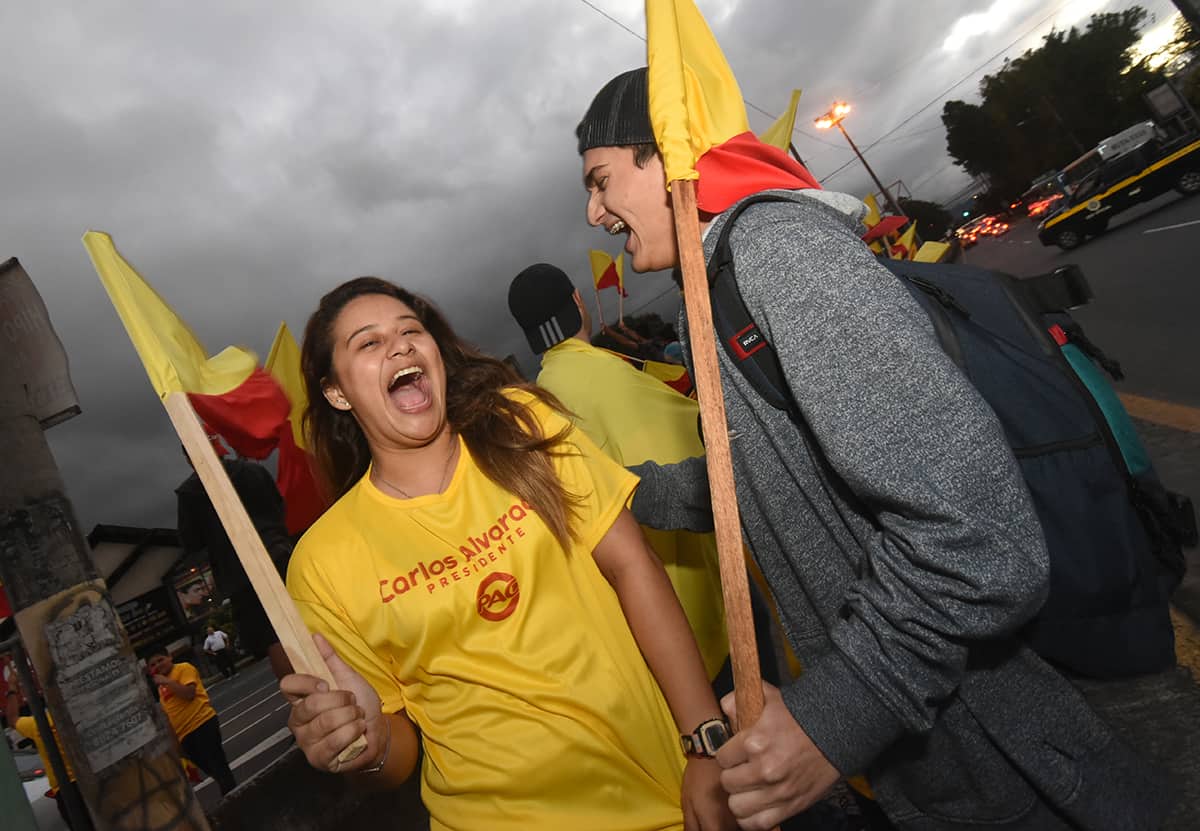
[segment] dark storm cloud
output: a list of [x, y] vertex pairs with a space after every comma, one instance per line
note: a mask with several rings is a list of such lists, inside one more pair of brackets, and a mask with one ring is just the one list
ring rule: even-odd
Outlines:
[[[6, 198], [0, 202], [0, 258], [19, 256], [40, 290], [67, 350], [85, 414], [50, 431], [51, 441], [84, 524], [173, 525], [173, 488], [188, 471], [164, 414], [78, 240], [88, 227], [110, 231], [120, 249], [194, 328], [211, 351], [239, 343], [264, 353], [281, 319], [298, 334], [320, 295], [341, 280], [364, 273], [389, 277], [434, 298], [464, 334], [499, 355], [515, 353], [530, 370], [535, 365], [505, 307], [507, 283], [524, 265], [541, 260], [562, 264], [591, 301], [586, 249], [617, 246], [586, 223], [572, 130], [594, 92], [613, 74], [644, 62], [644, 43], [583, 3], [567, 0], [497, 3], [463, 0], [395, 4], [311, 2], [289, 4], [72, 2], [17, 1], [0, 9], [8, 59], [0, 83], [0, 154]], [[1061, 1], [1013, 0], [1007, 26], [969, 41], [951, 55], [940, 46], [956, 19], [990, 5], [933, 0], [914, 7], [892, 2], [799, 4], [777, 0], [700, 0], [750, 102], [777, 114], [793, 87], [804, 87], [796, 145], [820, 177], [851, 157], [838, 135], [817, 134], [810, 123], [835, 97], [854, 100], [851, 134], [867, 145]], [[937, 107], [901, 133], [926, 129], [927, 133], [880, 144], [870, 155], [883, 177], [914, 184], [946, 164]], [[649, 302], [669, 313], [674, 296], [665, 274], [631, 278], [629, 310]], [[595, 0], [611, 16], [642, 33], [642, 2]], [[943, 197], [966, 182], [950, 168], [918, 196]], [[831, 181], [835, 188], [865, 194], [867, 179], [855, 165]], [[765, 129], [770, 119], [752, 110], [751, 127]], [[955, 94], [973, 94], [974, 79]]]

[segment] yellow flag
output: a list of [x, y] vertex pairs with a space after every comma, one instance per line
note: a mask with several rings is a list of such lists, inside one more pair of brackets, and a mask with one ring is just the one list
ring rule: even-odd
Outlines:
[[619, 281], [614, 261], [610, 254], [602, 250], [590, 249], [589, 254], [589, 260], [592, 272], [594, 285], [597, 290], [612, 287], [619, 287]]
[[303, 414], [307, 406], [307, 394], [301, 370], [300, 349], [286, 322], [281, 322], [267, 358], [264, 368], [279, 383], [291, 405], [289, 416], [295, 443], [300, 449], [306, 449], [302, 427]]
[[801, 89], [794, 89], [792, 93], [788, 109], [765, 131], [759, 137], [762, 142], [776, 147], [787, 153], [791, 142], [798, 103], [801, 96]]
[[950, 245], [946, 243], [930, 241], [923, 244], [913, 259], [918, 262], [941, 262], [946, 256], [950, 249]]
[[868, 212], [863, 221], [868, 229], [880, 222], [881, 214], [876, 198], [874, 194], [870, 194], [863, 199], [864, 204], [867, 206]]
[[189, 327], [158, 294], [116, 250], [110, 236], [104, 232], [88, 231], [82, 239], [95, 268], [144, 365], [154, 389], [163, 398], [173, 392], [221, 395], [237, 387], [254, 371], [257, 361], [252, 352], [231, 346], [211, 358]]
[[667, 182], [699, 178], [694, 163], [708, 150], [749, 129], [743, 101], [737, 82], [709, 28], [692, 0], [646, 0], [649, 110], [656, 140], [663, 157]]
[[618, 254], [614, 264], [617, 280], [618, 289], [622, 296], [626, 296], [623, 279], [623, 251]]
[[916, 234], [916, 223], [912, 222], [904, 233], [899, 238], [893, 249], [892, 259], [906, 259], [911, 260], [915, 256], [917, 247]]

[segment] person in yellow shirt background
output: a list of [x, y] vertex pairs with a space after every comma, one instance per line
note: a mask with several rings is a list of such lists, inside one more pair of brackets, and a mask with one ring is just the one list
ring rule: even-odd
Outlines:
[[[288, 723], [311, 765], [385, 787], [398, 785], [414, 771], [422, 747], [421, 790], [433, 829], [647, 831], [732, 829], [733, 825], [713, 768], [715, 747], [728, 734], [690, 629], [664, 571], [626, 508], [637, 480], [572, 427], [551, 395], [522, 382], [511, 368], [464, 343], [430, 303], [380, 279], [359, 277], [326, 294], [308, 324], [301, 356], [309, 400], [306, 425], [319, 471], [338, 500], [302, 538], [289, 565], [287, 585], [331, 670], [335, 691], [311, 675], [289, 675], [280, 684], [294, 708]], [[343, 761], [338, 755], [361, 735], [368, 745], [358, 757]]]
[[[541, 356], [542, 366], [536, 382], [568, 407], [573, 421], [606, 455], [624, 467], [649, 460], [669, 464], [705, 453], [698, 431], [698, 407], [695, 401], [679, 394], [653, 376], [640, 372], [622, 359], [590, 344], [591, 322], [587, 309], [567, 275], [555, 266], [539, 262], [522, 271], [510, 284], [508, 302], [511, 313], [524, 332], [532, 350]], [[663, 562], [701, 651], [710, 680], [722, 669], [729, 652], [714, 535], [677, 531], [661, 531], [642, 527], [649, 544]]]
[[223, 796], [234, 789], [236, 783], [223, 749], [219, 721], [196, 667], [186, 662], [176, 662], [163, 651], [149, 656], [147, 668], [158, 689], [160, 702], [187, 758], [216, 781]]
[[30, 715], [22, 715], [21, 697], [26, 692], [23, 685], [16, 689], [10, 689], [7, 696], [5, 715], [8, 723], [23, 737], [33, 742], [40, 758], [49, 788], [44, 796], [54, 800], [56, 808], [65, 825], [72, 831], [90, 831], [91, 825], [86, 816], [80, 818], [80, 824], [73, 823], [66, 805], [64, 789], [74, 789], [76, 805], [83, 806], [82, 795], [78, 792], [73, 769], [55, 729], [53, 718], [47, 709], [45, 714], [64, 765], [68, 781], [65, 785], [59, 781], [49, 757], [46, 743], [34, 717]]
[[[666, 465], [705, 455], [699, 433], [699, 405], [650, 374], [638, 370], [616, 354], [590, 344], [592, 321], [585, 303], [565, 272], [551, 264], [539, 263], [524, 269], [510, 284], [508, 299], [510, 312], [525, 334], [532, 351], [542, 359], [537, 383], [558, 398], [571, 411], [573, 422], [613, 460], [626, 467], [648, 461]], [[718, 697], [733, 689], [716, 543], [713, 535], [679, 531], [663, 531], [641, 526], [648, 543], [663, 562], [693, 630]], [[752, 591], [754, 621], [759, 647], [761, 674], [771, 683], [779, 682], [771, 618], [766, 602]]]

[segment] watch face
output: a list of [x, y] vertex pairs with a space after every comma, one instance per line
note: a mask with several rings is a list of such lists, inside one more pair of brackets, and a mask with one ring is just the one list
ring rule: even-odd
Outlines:
[[728, 728], [723, 722], [715, 722], [706, 725], [701, 728], [701, 737], [709, 753], [714, 753], [730, 739], [730, 733]]

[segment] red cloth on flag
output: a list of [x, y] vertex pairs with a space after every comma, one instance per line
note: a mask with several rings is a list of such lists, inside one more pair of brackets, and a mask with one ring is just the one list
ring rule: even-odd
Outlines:
[[296, 445], [290, 420], [291, 403], [278, 381], [259, 366], [238, 387], [222, 395], [188, 394], [189, 399], [201, 419], [227, 442], [232, 449], [241, 456], [259, 460], [264, 459], [278, 448], [276, 483], [285, 504], [285, 520], [289, 534], [299, 534], [308, 528], [323, 512], [328, 504], [316, 483], [308, 454]]
[[748, 131], [710, 149], [699, 158], [695, 166], [700, 178], [697, 187], [697, 203], [700, 211], [710, 215], [719, 214], [743, 198], [764, 190], [777, 189], [820, 189], [820, 185], [808, 170], [779, 148], [761, 142], [753, 133]]
[[908, 223], [909, 219], [904, 216], [889, 215], [882, 218], [862, 236], [862, 240], [868, 243], [895, 232]]
[[279, 432], [279, 455], [277, 461], [277, 485], [285, 504], [285, 523], [289, 534], [297, 535], [303, 532], [319, 518], [329, 504], [316, 482], [312, 466], [312, 458], [295, 444], [291, 423], [285, 420]]
[[279, 424], [287, 424], [291, 404], [278, 382], [261, 367], [257, 367], [239, 386], [221, 395], [187, 394], [199, 417], [221, 436], [235, 452], [242, 456], [260, 460], [265, 458], [277, 447]]
[[609, 263], [605, 270], [595, 282], [595, 289], [599, 290], [612, 287], [618, 289], [623, 297], [629, 296], [624, 289], [617, 273], [615, 261]]

